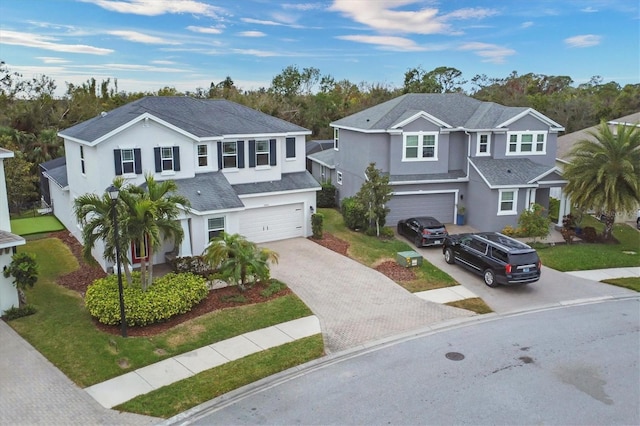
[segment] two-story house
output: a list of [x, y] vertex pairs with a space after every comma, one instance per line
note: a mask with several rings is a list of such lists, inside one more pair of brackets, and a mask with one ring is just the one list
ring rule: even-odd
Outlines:
[[557, 133], [563, 130], [562, 126], [531, 108], [503, 106], [495, 103], [483, 102], [461, 94], [406, 94], [331, 123], [334, 130], [334, 161], [339, 199], [357, 194], [365, 179], [364, 172], [369, 163], [374, 162], [377, 168], [389, 176], [393, 196], [388, 205], [387, 225], [394, 226], [400, 219], [424, 215], [433, 216], [444, 223], [453, 223], [460, 206], [465, 208], [466, 223], [480, 230], [500, 230], [507, 225], [516, 226], [519, 214], [535, 202], [548, 207], [549, 188], [563, 186], [564, 182], [555, 165]]
[[[305, 136], [312, 132], [304, 128], [227, 100], [206, 100], [187, 97], [146, 97], [120, 107], [60, 132], [59, 136], [64, 138], [65, 158], [45, 163], [40, 167], [49, 184], [46, 191], [56, 217], [81, 241], [81, 230], [73, 215], [73, 202], [79, 195], [87, 193], [102, 194], [116, 176], [123, 176], [129, 184], [143, 185], [145, 173], [151, 173], [157, 181], [170, 179], [176, 182], [179, 193], [190, 200], [191, 206], [183, 211], [180, 222], [186, 236], [176, 251], [178, 256], [200, 255], [210, 240], [221, 232], [238, 233], [257, 243], [311, 235], [310, 216], [315, 208], [316, 192], [321, 187], [305, 169]], [[174, 242], [168, 241], [154, 257], [153, 263], [164, 263], [166, 253], [174, 251]], [[94, 256], [106, 270], [102, 246], [96, 246]], [[139, 262], [139, 250], [132, 246], [131, 256], [133, 263]]]
[[3, 272], [11, 263], [13, 254], [15, 253], [18, 246], [26, 244], [24, 238], [11, 233], [11, 228], [7, 194], [7, 190], [4, 171], [4, 160], [12, 158], [15, 155], [10, 151], [0, 147], [0, 316], [8, 309], [19, 306], [19, 302], [17, 289], [13, 283], [14, 277], [5, 278]]

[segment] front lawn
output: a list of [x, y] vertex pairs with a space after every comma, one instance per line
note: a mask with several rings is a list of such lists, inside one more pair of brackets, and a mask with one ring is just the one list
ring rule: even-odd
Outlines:
[[636, 292], [640, 292], [640, 277], [628, 277], [626, 278], [620, 278], [603, 280], [602, 282], [621, 287], [636, 291]]
[[[37, 314], [8, 322], [15, 330], [79, 386], [86, 387], [175, 355], [247, 332], [310, 315], [311, 311], [295, 295], [291, 294], [263, 303], [214, 311], [161, 333], [150, 337], [132, 337], [124, 338], [98, 330], [85, 308], [83, 300], [78, 293], [56, 284], [56, 278], [78, 268], [78, 263], [68, 247], [55, 237], [30, 241], [18, 250], [35, 253], [39, 268], [39, 279], [34, 288], [27, 290], [27, 301], [37, 307]], [[317, 346], [308, 355], [316, 358]]]
[[[613, 236], [618, 240], [620, 244], [584, 243], [562, 244], [554, 246], [540, 245], [534, 245], [544, 265], [560, 271], [568, 271], [640, 266], [640, 232], [625, 224], [614, 224]], [[588, 215], [583, 222], [583, 226], [593, 226], [598, 233], [602, 232], [603, 224]]]
[[[396, 262], [396, 253], [415, 250], [405, 242], [395, 238], [381, 239], [350, 230], [345, 225], [341, 213], [335, 209], [322, 208], [318, 211], [324, 215], [323, 230], [349, 243], [348, 256], [369, 267], [373, 267], [385, 261]], [[437, 268], [424, 258], [419, 268], [410, 268], [416, 275], [416, 279], [408, 281], [399, 281], [398, 283], [411, 292], [416, 292], [459, 285], [451, 276]]]

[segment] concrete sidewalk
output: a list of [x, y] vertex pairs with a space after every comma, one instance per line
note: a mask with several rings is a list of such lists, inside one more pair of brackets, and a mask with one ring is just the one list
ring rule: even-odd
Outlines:
[[640, 267], [623, 267], [621, 268], [614, 268], [590, 270], [576, 271], [568, 271], [567, 274], [586, 279], [597, 281], [601, 281], [609, 279], [636, 277], [640, 277]]

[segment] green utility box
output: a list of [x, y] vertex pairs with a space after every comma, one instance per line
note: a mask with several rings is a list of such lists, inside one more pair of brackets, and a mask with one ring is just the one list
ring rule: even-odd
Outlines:
[[423, 257], [418, 253], [414, 251], [405, 251], [403, 252], [397, 252], [396, 262], [400, 265], [405, 267], [409, 267], [420, 266], [422, 263]]

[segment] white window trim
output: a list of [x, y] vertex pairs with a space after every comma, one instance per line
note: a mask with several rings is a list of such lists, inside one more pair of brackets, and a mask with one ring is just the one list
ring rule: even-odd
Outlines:
[[[411, 132], [403, 133], [403, 139], [402, 162], [428, 161], [438, 161], [438, 150], [439, 142], [438, 138], [439, 134], [438, 132], [424, 132]], [[408, 136], [418, 136], [418, 158], [406, 158], [406, 144]], [[434, 141], [434, 157], [422, 157], [423, 150], [424, 146], [424, 136], [428, 136], [433, 135], [435, 140]]]
[[[173, 146], [169, 147], [160, 147], [160, 154], [161, 174], [164, 175], [170, 175], [175, 174], [175, 159], [173, 153]], [[165, 170], [164, 167], [164, 161], [169, 159], [169, 157], [164, 157], [163, 152], [168, 149], [171, 153], [170, 160], [171, 158], [171, 168]]]
[[80, 155], [81, 169], [81, 173], [84, 177], [86, 174], [86, 165], [84, 152], [84, 148], [81, 144], [80, 146]]
[[334, 150], [339, 151], [339, 128], [334, 128]]
[[[270, 147], [270, 140], [266, 139], [255, 140], [255, 168], [258, 170], [271, 169], [270, 162], [271, 161], [270, 154], [271, 156]], [[267, 164], [258, 165], [258, 156], [266, 154], [267, 158]], [[266, 143], [266, 151], [258, 151], [258, 143]]]
[[[223, 141], [222, 144], [222, 169], [226, 171], [237, 171], [239, 170], [238, 163], [238, 157], [239, 157], [238, 153], [237, 142], [235, 141]], [[236, 150], [235, 154], [225, 154], [224, 149], [225, 144], [232, 144], [230, 143], [236, 144]], [[232, 157], [233, 155], [236, 159], [236, 166], [234, 167], [225, 167], [225, 157]]]
[[[210, 168], [211, 166], [210, 151], [209, 145], [205, 143], [201, 143], [196, 145], [196, 167], [200, 169]], [[199, 146], [204, 146], [206, 150], [206, 155], [200, 155], [199, 150]], [[200, 163], [200, 158], [206, 158], [206, 160], [207, 164], [205, 166], [201, 166]]]
[[[209, 234], [213, 231], [220, 231], [225, 232], [226, 230], [226, 226], [227, 222], [225, 216], [214, 216], [216, 217], [211, 217], [207, 218], [206, 225], [207, 223], [207, 247], [210, 243]], [[222, 219], [223, 223], [223, 227], [221, 228], [210, 228], [209, 225], [209, 220], [211, 219]]]
[[[135, 152], [134, 148], [120, 148], [121, 168], [122, 172], [122, 176], [126, 178], [130, 177], [134, 177], [136, 176], [135, 169]], [[128, 163], [132, 163], [133, 167], [133, 171], [131, 172], [125, 172], [125, 162]], [[124, 151], [130, 151], [132, 155], [132, 160], [129, 160], [125, 161], [124, 158]]]
[[[546, 150], [547, 146], [548, 132], [544, 131], [515, 131], [507, 133], [506, 148], [505, 156], [524, 155], [545, 155], [547, 154]], [[522, 141], [522, 135], [532, 135], [532, 151], [521, 151]], [[511, 144], [510, 140], [512, 135], [517, 135], [516, 151], [511, 153], [509, 149]], [[537, 140], [537, 136], [542, 134], [544, 138], [542, 151], [536, 151]]]
[[[517, 215], [518, 189], [514, 188], [515, 189], [500, 189], [499, 191], [498, 204], [498, 208], [497, 215], [500, 216], [513, 215]], [[501, 210], [501, 206], [503, 201], [503, 194], [508, 192], [513, 193], [513, 206], [511, 210]]]
[[[476, 156], [490, 156], [491, 154], [491, 133], [485, 133], [487, 132], [483, 133], [478, 133], [477, 135], [476, 148]], [[487, 150], [486, 152], [482, 152], [480, 151], [481, 141], [480, 143], [482, 135], [483, 136], [487, 136]]]
[[336, 180], [339, 185], [342, 185], [343, 183], [343, 179], [342, 172], [338, 171], [336, 174]]

